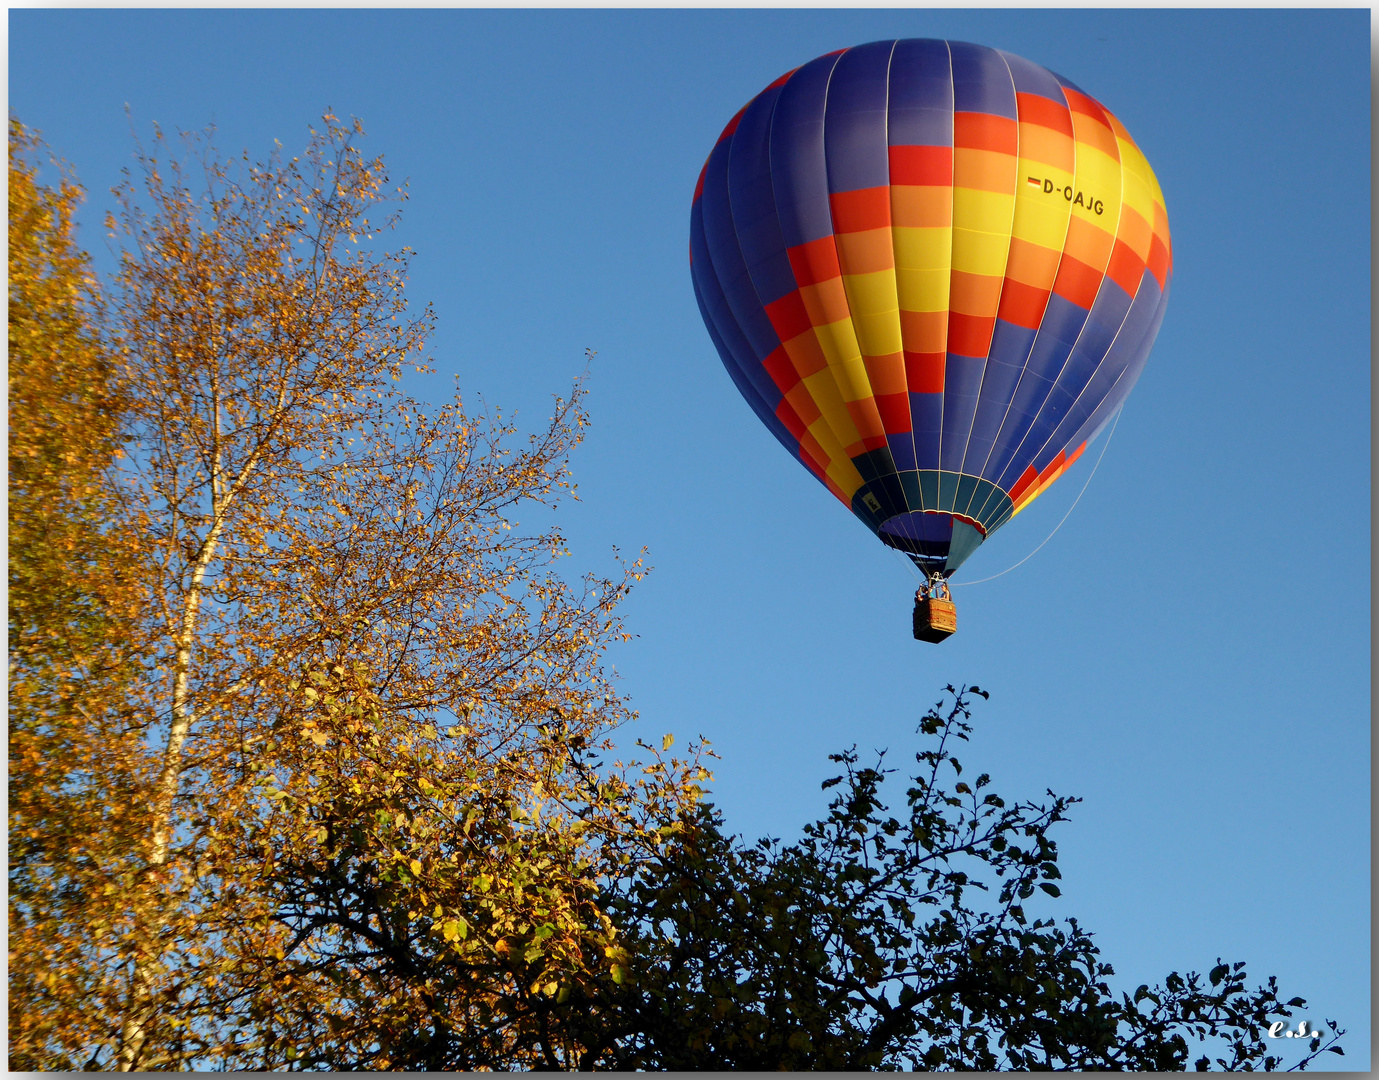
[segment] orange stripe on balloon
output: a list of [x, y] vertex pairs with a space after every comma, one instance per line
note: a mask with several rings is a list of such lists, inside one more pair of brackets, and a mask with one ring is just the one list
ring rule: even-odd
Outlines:
[[766, 306], [765, 311], [779, 339], [784, 342], [794, 338], [810, 329], [812, 325], [799, 293], [795, 290]]
[[1121, 219], [1118, 229], [1117, 239], [1127, 246], [1143, 261], [1148, 255], [1153, 233], [1150, 223], [1132, 206], [1125, 204], [1122, 208]]
[[786, 393], [800, 381], [801, 377], [783, 345], [773, 350], [763, 361], [763, 367], [781, 392]]
[[1015, 281], [1046, 291], [1051, 287], [1056, 275], [1061, 252], [1012, 236], [1007, 258], [1006, 281]]
[[841, 270], [844, 275], [871, 273], [893, 269], [895, 264], [891, 230], [887, 227], [860, 232], [840, 233], [835, 237]]
[[1026, 284], [1008, 276], [1004, 282], [998, 315], [1002, 320], [1027, 329], [1036, 330], [1042, 321], [1050, 291]]
[[1132, 297], [1137, 293], [1146, 262], [1121, 240], [1117, 240], [1107, 267], [1106, 275]]
[[1086, 264], [1069, 254], [1064, 254], [1054, 286], [1053, 292], [1086, 310], [1090, 310], [1104, 276], [1102, 272]]
[[[1035, 125], [1072, 137], [1073, 127], [1068, 108], [1064, 105], [1038, 94], [1017, 92], [1017, 111], [1020, 123]], [[1020, 153], [1024, 156], [1023, 132], [1022, 131]]]
[[[850, 311], [841, 274], [832, 278], [823, 280], [816, 284], [801, 286], [799, 293], [813, 325], [816, 328], [850, 319]], [[831, 246], [832, 237], [828, 237]]]
[[803, 288], [839, 277], [841, 273], [833, 236], [829, 235], [788, 249], [787, 254], [797, 285]]
[[1017, 152], [1018, 142], [1017, 122], [1011, 118], [976, 112], [954, 112], [953, 117], [953, 133], [954, 149], [968, 149], [992, 151], [1013, 156]]
[[950, 273], [950, 311], [971, 315], [993, 314], [999, 302], [1003, 278], [992, 275], [974, 274], [953, 269]]
[[1154, 216], [1153, 231], [1155, 235], [1164, 246], [1167, 263], [1167, 268], [1171, 269], [1172, 261], [1172, 246], [1165, 207], [1156, 202], [1154, 206]]
[[974, 148], [961, 148], [954, 151], [954, 187], [1009, 194], [1016, 190], [1017, 158], [1012, 154]]
[[1146, 264], [1162, 290], [1165, 286], [1168, 272], [1171, 265], [1168, 249], [1157, 234], [1152, 239], [1150, 252]]
[[952, 149], [946, 146], [892, 146], [888, 148], [889, 176], [891, 186], [917, 186], [952, 187]]
[[[874, 398], [868, 397], [843, 403], [861, 438], [864, 449], [868, 451], [878, 449], [886, 445], [884, 424]], [[849, 457], [856, 457], [857, 453], [849, 448]]]
[[782, 345], [801, 378], [806, 378], [827, 368], [827, 361], [816, 335], [811, 326], [795, 337], [783, 341]]
[[[1039, 125], [1024, 124], [1022, 120], [1020, 131], [1019, 157], [1071, 173], [1074, 161], [1073, 140], [1070, 134], [1054, 131]], [[1043, 175], [1034, 178], [1042, 183]]]
[[904, 354], [907, 386], [910, 393], [942, 393], [944, 386], [946, 352], [933, 352], [919, 353], [906, 350]]
[[809, 389], [802, 381], [793, 386], [790, 390], [785, 392], [785, 398], [807, 428], [818, 420], [822, 414]]
[[784, 397], [778, 404], [775, 410], [775, 415], [797, 441], [802, 441], [807, 431], [807, 427]]
[[893, 225], [897, 227], [934, 228], [946, 228], [952, 225], [952, 187], [891, 186], [891, 204]]
[[1106, 120], [1106, 113], [1100, 105], [1092, 99], [1074, 90], [1065, 87], [1064, 92], [1071, 110], [1092, 123], [1079, 122], [1075, 117], [1074, 122], [1077, 141], [1101, 150], [1117, 162], [1120, 156], [1114, 133]]
[[830, 209], [835, 233], [848, 233], [879, 229], [888, 229], [891, 224], [890, 191], [889, 185], [830, 194]]
[[949, 317], [948, 351], [956, 355], [983, 358], [987, 356], [994, 329], [995, 317], [968, 314], [960, 311], [952, 310]]
[[902, 337], [908, 351], [921, 354], [934, 353], [941, 356], [946, 349], [948, 315], [947, 311], [926, 312], [915, 312], [902, 309], [900, 313]]
[[889, 354], [863, 357], [873, 394], [879, 399], [883, 395], [892, 395], [905, 392], [906, 386], [904, 359], [902, 351]]
[[912, 427], [909, 401], [906, 392], [896, 394], [878, 394], [875, 399], [887, 434], [902, 434], [910, 431]]
[[1112, 233], [1074, 214], [1070, 219], [1064, 247], [1065, 256], [1070, 256], [1094, 267], [1104, 267], [1109, 258], [1114, 238]]

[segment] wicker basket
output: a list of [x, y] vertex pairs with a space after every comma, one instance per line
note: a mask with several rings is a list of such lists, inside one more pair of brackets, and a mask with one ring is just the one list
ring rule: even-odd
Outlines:
[[955, 632], [957, 625], [955, 604], [951, 601], [932, 597], [925, 597], [916, 600], [913, 616], [913, 631], [915, 639], [935, 643], [942, 641]]

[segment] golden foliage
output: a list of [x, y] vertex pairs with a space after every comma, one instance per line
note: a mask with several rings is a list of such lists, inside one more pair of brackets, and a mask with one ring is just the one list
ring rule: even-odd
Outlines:
[[83, 193], [66, 166], [52, 160], [57, 186], [39, 183], [46, 151], [38, 136], [11, 117], [9, 132], [9, 439], [9, 986], [11, 1064], [18, 1068], [81, 1068], [81, 1049], [99, 1036], [99, 1016], [120, 999], [119, 970], [105, 963], [107, 931], [118, 921], [109, 903], [131, 868], [126, 854], [143, 827], [134, 793], [145, 779], [146, 754], [127, 723], [126, 691], [138, 661], [131, 628], [142, 605], [140, 582], [120, 536], [110, 527], [119, 510], [110, 479], [119, 444], [124, 401], [114, 364], [94, 327], [101, 297], [87, 258], [75, 242], [73, 213]]
[[[666, 820], [696, 803], [698, 765], [680, 761], [637, 776], [593, 763], [609, 732], [630, 717], [602, 665], [606, 646], [624, 636], [615, 609], [643, 567], [572, 586], [554, 570], [566, 552], [558, 530], [523, 535], [510, 518], [520, 504], [554, 506], [568, 487], [568, 457], [586, 425], [579, 387], [524, 446], [501, 415], [468, 415], [459, 399], [434, 409], [401, 391], [404, 368], [420, 370], [432, 315], [409, 318], [403, 295], [408, 252], [379, 251], [373, 241], [392, 219], [375, 220], [403, 195], [355, 145], [363, 130], [326, 116], [301, 157], [225, 161], [207, 135], [189, 138], [179, 156], [160, 132], [123, 188], [110, 226], [124, 249], [102, 326], [124, 401], [117, 506], [103, 527], [136, 550], [144, 592], [137, 623], [121, 631], [142, 662], [125, 692], [119, 733], [86, 732], [96, 744], [140, 747], [121, 789], [95, 774], [81, 780], [82, 796], [103, 807], [118, 798], [130, 822], [100, 905], [75, 900], [88, 925], [46, 924], [64, 950], [46, 1004], [60, 1020], [12, 1022], [11, 1062], [27, 1068], [278, 1067], [315, 1061], [385, 1069], [424, 1060], [469, 1067], [579, 1053], [539, 1039], [541, 1007], [592, 981], [622, 978], [619, 943], [593, 899], [598, 876], [656, 849]], [[100, 993], [67, 991], [83, 977], [100, 981]], [[78, 881], [65, 866], [53, 880]]]

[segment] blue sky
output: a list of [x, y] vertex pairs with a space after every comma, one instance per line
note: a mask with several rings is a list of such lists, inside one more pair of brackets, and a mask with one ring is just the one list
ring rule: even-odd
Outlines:
[[[625, 608], [635, 640], [613, 656], [648, 737], [705, 735], [719, 754], [714, 795], [735, 831], [790, 837], [823, 806], [828, 753], [854, 744], [907, 762], [918, 717], [948, 681], [989, 688], [966, 760], [1007, 795], [1078, 794], [1086, 799], [1060, 833], [1065, 898], [1048, 912], [1074, 915], [1093, 930], [1126, 987], [1237, 958], [1310, 1000], [1307, 1019], [1337, 1018], [1350, 1029], [1346, 1069], [1369, 1063], [1370, 131], [1369, 11], [168, 12], [11, 11], [10, 107], [74, 164], [90, 192], [84, 240], [100, 248], [99, 220], [132, 149], [126, 102], [137, 132], [218, 125], [221, 146], [262, 156], [277, 138], [293, 152], [324, 108], [359, 117], [411, 194], [397, 242], [413, 246], [412, 302], [436, 306], [435, 375], [412, 390], [442, 397], [452, 381], [537, 425], [594, 348], [591, 435], [574, 462], [582, 501], [561, 511], [577, 571], [611, 567], [611, 548], [649, 548], [652, 574]], [[1092, 483], [1060, 532], [1024, 565], [992, 582], [956, 589], [961, 631], [939, 647], [909, 639], [910, 572], [779, 447], [735, 392], [699, 319], [687, 267], [689, 205], [697, 173], [724, 122], [775, 76], [827, 51], [879, 38], [950, 37], [1011, 50], [1068, 77], [1116, 112], [1154, 165], [1166, 197], [1176, 253], [1172, 295], [1159, 339]], [[1027, 555], [1065, 515], [1102, 450], [1103, 436], [1068, 475], [971, 558], [957, 580], [994, 575]]]

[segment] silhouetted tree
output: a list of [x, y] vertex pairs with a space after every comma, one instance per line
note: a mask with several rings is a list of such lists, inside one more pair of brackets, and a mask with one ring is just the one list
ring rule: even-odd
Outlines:
[[[799, 842], [745, 845], [723, 833], [721, 817], [704, 804], [658, 859], [625, 879], [609, 882], [601, 903], [622, 930], [633, 976], [599, 1001], [576, 1004], [590, 1017], [575, 1040], [586, 1047], [579, 1065], [636, 1069], [1032, 1069], [1179, 1070], [1189, 1065], [1194, 1041], [1215, 1049], [1194, 1061], [1197, 1068], [1274, 1070], [1284, 1063], [1265, 1041], [1267, 1027], [1306, 1003], [1300, 998], [1281, 1000], [1274, 979], [1250, 989], [1244, 963], [1217, 962], [1206, 975], [1171, 973], [1162, 984], [1116, 995], [1105, 980], [1114, 973], [1089, 934], [1074, 921], [1029, 918], [1022, 904], [1037, 891], [1058, 897], [1057, 847], [1049, 832], [1077, 799], [1011, 803], [993, 792], [986, 773], [966, 781], [952, 747], [968, 737], [971, 695], [988, 696], [975, 687], [955, 689], [919, 723], [928, 745], [917, 753], [898, 814], [881, 801], [889, 769], [860, 765], [855, 750], [832, 757], [843, 769], [823, 787], [837, 789], [826, 817], [806, 827]], [[1300, 1068], [1325, 1051], [1341, 1053], [1334, 1021], [1313, 1038]]]

